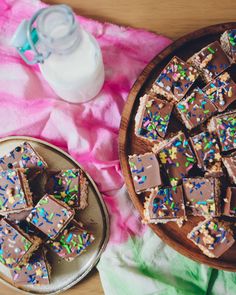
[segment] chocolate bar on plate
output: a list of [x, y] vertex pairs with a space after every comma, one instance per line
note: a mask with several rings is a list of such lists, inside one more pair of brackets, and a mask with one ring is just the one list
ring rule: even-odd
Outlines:
[[51, 195], [45, 194], [33, 209], [27, 218], [27, 221], [32, 223], [34, 226], [45, 234], [51, 239], [55, 239], [62, 231], [73, 218], [75, 213], [74, 210], [64, 203], [56, 199]]
[[184, 177], [188, 175], [189, 172], [193, 167], [196, 162], [196, 160], [188, 141], [185, 136], [183, 132], [179, 132], [178, 134], [171, 138], [165, 141], [160, 144], [156, 144], [153, 148], [153, 152], [155, 152], [166, 171], [171, 185], [175, 187], [180, 180]]
[[219, 42], [215, 41], [205, 47], [188, 59], [188, 62], [198, 69], [201, 74], [202, 77], [206, 83], [210, 82], [221, 73], [230, 66], [230, 62], [227, 56], [221, 47]]
[[22, 211], [28, 210], [28, 209], [32, 208], [33, 204], [32, 200], [32, 196], [26, 176], [26, 173], [24, 169], [16, 169], [14, 170], [8, 170], [0, 171], [0, 214], [5, 215], [11, 213], [16, 213]]
[[193, 90], [190, 95], [183, 99], [178, 103], [176, 107], [179, 115], [186, 127], [191, 130], [204, 122], [216, 113], [217, 110], [213, 103], [208, 99], [208, 97], [204, 91], [199, 88], [197, 88]]
[[217, 77], [207, 85], [205, 86], [203, 90], [207, 95], [208, 99], [216, 106], [218, 111], [221, 112], [225, 111], [228, 107], [230, 105], [234, 102], [236, 101], [236, 85], [235, 83], [227, 72], [224, 72], [224, 73]]
[[54, 171], [50, 171], [48, 177], [46, 185], [46, 192], [53, 195], [56, 199], [60, 200], [73, 207], [79, 209], [84, 209], [88, 205], [87, 201], [88, 197], [88, 183], [86, 178], [82, 170], [78, 169], [66, 169], [68, 170]]
[[225, 199], [224, 197], [224, 215], [234, 217], [236, 217], [236, 187], [227, 187]]
[[198, 246], [205, 255], [211, 258], [217, 258], [224, 254], [235, 242], [232, 231], [230, 228], [229, 223], [225, 222], [215, 219], [210, 218], [205, 220], [206, 221], [201, 222], [195, 227], [193, 229], [188, 235], [188, 239], [189, 239], [197, 246]]
[[33, 252], [37, 250], [40, 245], [42, 241], [39, 237], [33, 235], [29, 235], [21, 230], [18, 226], [4, 219], [0, 220], [0, 262], [10, 268], [13, 268], [20, 264], [21, 265], [26, 264], [31, 256], [32, 256]]
[[160, 94], [168, 100], [172, 100], [178, 102], [185, 96], [187, 92], [196, 80], [199, 74], [197, 70], [191, 65], [185, 62], [178, 57], [174, 56], [162, 71], [161, 73], [155, 81], [152, 87], [152, 89], [156, 94]]
[[28, 172], [30, 174], [30, 178], [34, 177], [37, 173], [34, 172], [39, 172], [44, 169], [47, 168], [47, 164], [44, 160], [31, 145], [27, 142], [23, 142], [23, 143], [19, 145], [12, 150], [7, 154], [0, 158], [0, 169], [3, 170], [17, 168], [31, 169]]
[[236, 63], [236, 29], [231, 29], [233, 30], [226, 30], [222, 35], [220, 39], [221, 45], [223, 49], [228, 56], [231, 61], [232, 62]]
[[224, 166], [225, 166], [229, 176], [230, 181], [235, 184], [236, 184], [236, 152], [234, 152], [227, 156], [222, 157], [222, 159]]
[[159, 163], [157, 159], [155, 154], [151, 153], [144, 153], [146, 154], [136, 155], [130, 155], [128, 159], [132, 178], [134, 186], [136, 193], [140, 193], [143, 191], [149, 190], [154, 187], [161, 185], [162, 183], [160, 172]]
[[52, 250], [60, 257], [64, 259], [69, 262], [74, 260], [77, 257], [87, 250], [87, 246], [88, 248], [93, 242], [95, 238], [93, 234], [83, 228], [74, 220], [61, 232], [61, 234], [53, 241], [49, 241], [49, 245]]
[[194, 151], [197, 158], [197, 163], [198, 167], [204, 171], [206, 176], [220, 176], [223, 174], [222, 167], [222, 158], [220, 153], [220, 149], [215, 136], [207, 131], [204, 131], [192, 137], [190, 137], [190, 141]]
[[208, 126], [209, 131], [215, 132], [219, 139], [221, 146], [222, 151], [225, 152], [231, 151], [235, 149], [236, 149], [236, 139], [235, 135], [236, 131], [236, 111], [231, 111], [233, 112], [229, 112], [215, 116], [215, 117], [211, 118], [210, 122]]
[[11, 274], [14, 285], [18, 286], [31, 285], [45, 285], [49, 284], [50, 280], [51, 267], [48, 262], [46, 257], [46, 253], [45, 249], [41, 249], [43, 250], [39, 250], [34, 253], [26, 264], [18, 266], [11, 270]]
[[144, 209], [144, 223], [166, 223], [170, 221], [178, 222], [177, 223], [180, 227], [186, 218], [185, 209], [182, 186], [176, 186], [174, 187], [156, 188], [152, 190], [149, 196], [145, 198]]
[[165, 137], [166, 135], [170, 119], [173, 108], [173, 104], [160, 98], [145, 94], [144, 96], [140, 98], [140, 103], [135, 119], [135, 134], [139, 137], [153, 141], [158, 141]]
[[183, 178], [183, 189], [185, 197], [186, 203], [186, 207], [187, 213], [191, 214], [195, 216], [205, 216], [203, 217], [218, 216], [220, 213], [221, 208], [220, 205], [221, 201], [220, 199], [221, 195], [221, 191], [220, 180], [216, 178], [209, 178], [198, 177], [194, 178]]

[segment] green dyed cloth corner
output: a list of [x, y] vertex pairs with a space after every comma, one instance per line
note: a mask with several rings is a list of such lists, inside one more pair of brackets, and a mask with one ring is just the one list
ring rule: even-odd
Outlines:
[[109, 245], [102, 257], [97, 267], [99, 271], [104, 291], [106, 295], [199, 295], [236, 295], [236, 274], [232, 272], [220, 271], [195, 262], [183, 256], [169, 247], [148, 228], [142, 237], [129, 238], [127, 242], [117, 245]]

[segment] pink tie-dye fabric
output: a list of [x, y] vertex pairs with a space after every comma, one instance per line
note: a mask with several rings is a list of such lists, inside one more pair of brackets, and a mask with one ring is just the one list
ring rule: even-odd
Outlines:
[[32, 67], [26, 65], [17, 54], [15, 49], [10, 46], [10, 39], [18, 24], [25, 18], [30, 18], [35, 11], [45, 5], [38, 1], [28, 0], [0, 0], [0, 114], [1, 122], [0, 133], [1, 137], [12, 135], [27, 135], [46, 140], [69, 152], [75, 159], [79, 161], [94, 179], [103, 195], [109, 210], [111, 218], [111, 242], [120, 242], [125, 240], [128, 234], [136, 234], [140, 232], [140, 222], [132, 211], [132, 204], [122, 197], [125, 193], [122, 188], [124, 183], [121, 172], [118, 155], [118, 137], [119, 127], [122, 110], [132, 85], [145, 65], [158, 53], [170, 43], [170, 39], [145, 31], [121, 27], [107, 23], [103, 24], [93, 20], [82, 17], [77, 17], [83, 27], [92, 33], [97, 39], [101, 47], [103, 55], [106, 75], [104, 87], [98, 96], [92, 101], [82, 104], [70, 104], [59, 99], [51, 89], [42, 76], [37, 65]]

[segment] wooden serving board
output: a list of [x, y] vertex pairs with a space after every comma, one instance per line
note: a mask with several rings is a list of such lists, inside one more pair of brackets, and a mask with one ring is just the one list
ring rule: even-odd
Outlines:
[[[145, 68], [135, 83], [130, 93], [122, 114], [119, 137], [119, 152], [122, 170], [130, 197], [133, 203], [143, 218], [143, 196], [135, 193], [131, 176], [129, 169], [128, 159], [128, 155], [139, 154], [146, 152], [151, 151], [153, 144], [150, 143], [135, 136], [134, 131], [134, 120], [139, 103], [139, 98], [146, 93], [150, 89], [152, 84], [161, 71], [174, 55], [186, 60], [195, 53], [205, 46], [214, 41], [219, 39], [221, 34], [227, 29], [236, 28], [236, 22], [214, 25], [198, 30], [183, 37], [174, 42], [153, 59]], [[180, 229], [173, 221], [166, 224], [150, 225], [153, 231], [164, 241], [170, 246], [180, 253], [194, 260], [208, 265], [215, 268], [231, 271], [236, 271], [236, 243], [222, 256], [217, 259], [209, 258], [201, 253], [198, 247], [194, 245], [191, 241], [187, 239], [187, 235], [192, 229], [201, 219], [197, 217], [188, 217], [188, 221]], [[230, 72], [233, 78], [236, 78], [235, 65]], [[175, 122], [170, 123], [174, 126]]]

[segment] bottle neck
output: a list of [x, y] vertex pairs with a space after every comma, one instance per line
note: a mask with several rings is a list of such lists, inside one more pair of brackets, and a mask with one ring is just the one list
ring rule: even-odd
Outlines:
[[37, 29], [39, 41], [45, 49], [51, 53], [63, 55], [68, 54], [75, 50], [79, 44], [82, 35], [80, 27], [74, 16], [73, 11], [68, 6], [64, 5], [58, 5], [56, 6], [51, 6], [44, 10], [39, 15], [37, 21]]

